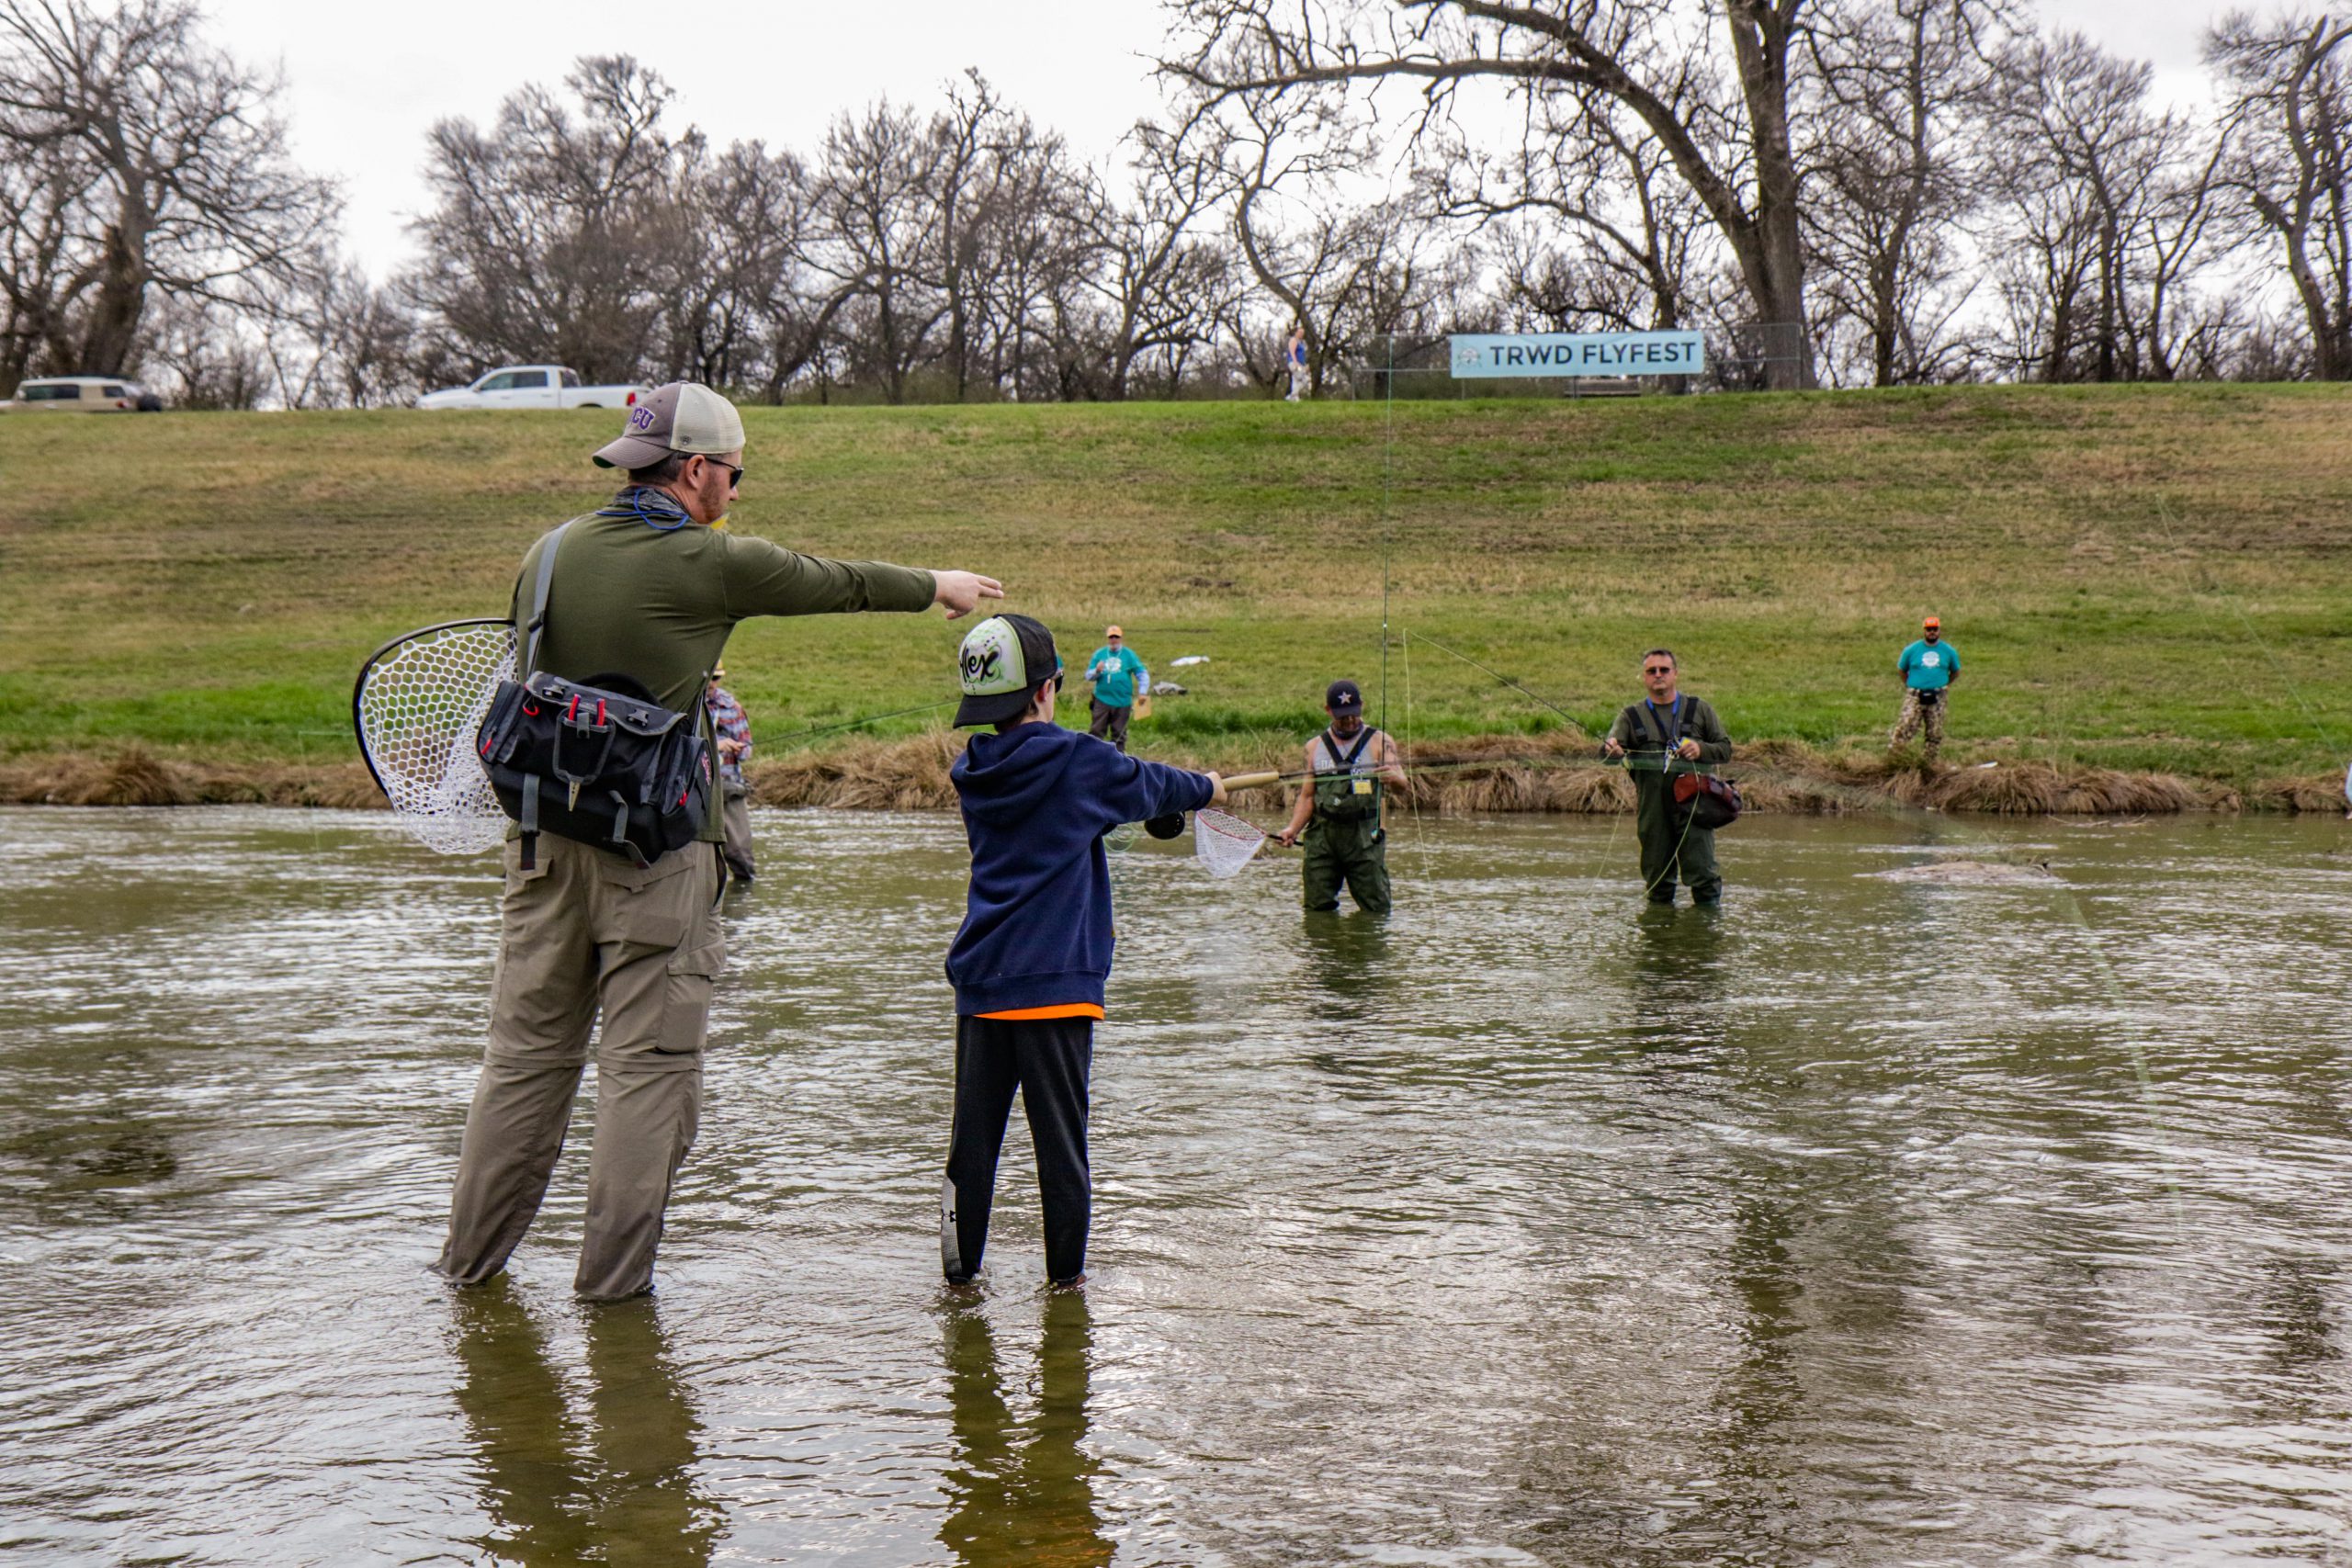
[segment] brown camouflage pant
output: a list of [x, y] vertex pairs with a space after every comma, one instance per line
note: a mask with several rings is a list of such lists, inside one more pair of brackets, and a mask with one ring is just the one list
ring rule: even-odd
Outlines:
[[1900, 747], [1924, 727], [1925, 749], [1930, 755], [1940, 748], [1944, 736], [1945, 693], [1923, 694], [1932, 699], [1924, 701], [1922, 692], [1906, 688], [1896, 724], [1891, 736], [1891, 746]]

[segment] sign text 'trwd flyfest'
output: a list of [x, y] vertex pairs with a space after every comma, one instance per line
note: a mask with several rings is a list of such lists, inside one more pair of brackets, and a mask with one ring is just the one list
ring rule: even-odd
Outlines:
[[1704, 334], [1695, 331], [1657, 331], [1618, 333], [1456, 334], [1450, 338], [1452, 374], [1454, 378], [1486, 378], [1517, 377], [1609, 377], [1698, 374], [1704, 370]]

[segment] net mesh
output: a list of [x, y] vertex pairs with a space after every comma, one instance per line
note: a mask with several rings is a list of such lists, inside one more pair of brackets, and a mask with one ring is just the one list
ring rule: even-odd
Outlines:
[[1265, 834], [1248, 821], [1212, 807], [1195, 811], [1193, 821], [1196, 858], [1210, 875], [1222, 878], [1237, 874], [1266, 841]]
[[379, 654], [363, 673], [354, 708], [361, 744], [402, 826], [427, 847], [443, 853], [472, 853], [497, 847], [504, 839], [509, 821], [492, 792], [475, 750], [477, 732], [500, 682], [514, 673], [514, 629], [506, 622], [472, 622], [422, 630]]

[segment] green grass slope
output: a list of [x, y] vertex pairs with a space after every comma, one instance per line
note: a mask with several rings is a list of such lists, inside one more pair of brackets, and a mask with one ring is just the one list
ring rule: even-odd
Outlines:
[[[1414, 739], [1557, 728], [1555, 715], [1440, 649], [1447, 647], [1503, 671], [1597, 729], [1633, 694], [1639, 651], [1668, 643], [1738, 738], [1873, 744], [1894, 715], [1895, 653], [1934, 611], [1966, 660], [1951, 750], [2245, 780], [2339, 767], [2352, 735], [2351, 555], [2342, 543], [2352, 483], [2352, 388], [2007, 388], [1756, 397], [1285, 406], [1278, 403], [748, 411], [749, 477], [732, 525], [811, 552], [990, 571], [1080, 660], [1114, 619], [1159, 676], [1178, 655], [1211, 657], [1136, 734], [1141, 748], [1214, 751], [1223, 739], [1306, 731], [1330, 677], [1364, 682], [1394, 730]], [[143, 748], [219, 764], [346, 760], [348, 689], [358, 660], [385, 637], [435, 619], [503, 613], [516, 559], [533, 536], [606, 491], [585, 456], [615, 425], [611, 413], [388, 413], [0, 417], [0, 761]], [[797, 733], [945, 697], [958, 628], [933, 615], [747, 623], [729, 649], [730, 673], [771, 752], [838, 739]], [[885, 735], [940, 722], [945, 710], [874, 726]]]

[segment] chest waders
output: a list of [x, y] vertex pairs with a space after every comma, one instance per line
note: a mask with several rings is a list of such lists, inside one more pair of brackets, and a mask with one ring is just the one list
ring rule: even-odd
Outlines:
[[1658, 773], [1636, 772], [1636, 825], [1645, 896], [1654, 903], [1672, 903], [1679, 875], [1700, 902], [1712, 902], [1720, 897], [1722, 880], [1715, 863], [1713, 831], [1695, 825], [1689, 811], [1677, 809], [1672, 797], [1671, 775], [1666, 772], [1670, 754], [1683, 738], [1686, 704], [1696, 700], [1679, 695], [1663, 716], [1648, 700], [1632, 705], [1625, 710], [1636, 728], [1656, 742], [1663, 759]]
[[1366, 725], [1351, 747], [1344, 747], [1328, 728], [1309, 748], [1313, 770], [1314, 808], [1304, 837], [1303, 904], [1308, 910], [1336, 910], [1340, 889], [1344, 886], [1361, 909], [1384, 914], [1392, 907], [1392, 889], [1385, 860], [1385, 836], [1379, 825], [1385, 787], [1381, 779], [1360, 773], [1380, 732]]

